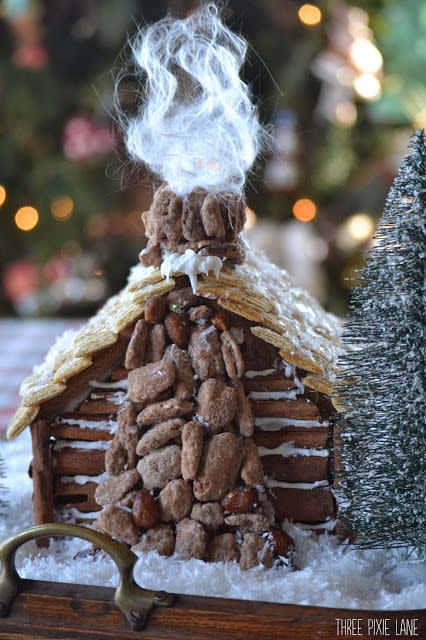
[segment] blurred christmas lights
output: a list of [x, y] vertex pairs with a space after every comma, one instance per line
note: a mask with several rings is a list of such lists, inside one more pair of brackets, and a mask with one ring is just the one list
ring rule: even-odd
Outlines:
[[377, 73], [381, 70], [383, 63], [383, 59], [381, 53], [373, 43], [366, 38], [357, 38], [352, 44], [350, 48], [350, 58], [357, 70], [364, 74], [373, 74]]
[[376, 100], [380, 97], [381, 93], [381, 86], [379, 80], [372, 74], [362, 74], [356, 78], [354, 82], [354, 87], [357, 94], [362, 98], [368, 100]]
[[29, 206], [26, 206], [19, 208], [15, 215], [15, 223], [18, 228], [23, 231], [29, 231], [33, 229], [37, 226], [39, 219], [39, 214], [37, 210], [33, 207]]
[[292, 211], [295, 218], [300, 221], [304, 222], [308, 222], [312, 221], [315, 217], [317, 213], [317, 208], [314, 202], [307, 198], [303, 198], [298, 200], [294, 203]]
[[298, 15], [299, 19], [304, 25], [309, 26], [316, 26], [321, 23], [322, 15], [321, 10], [316, 5], [310, 4], [303, 4], [298, 11]]
[[51, 212], [54, 218], [59, 221], [66, 221], [72, 216], [74, 208], [74, 203], [72, 199], [68, 196], [62, 196], [55, 199], [51, 204]]
[[0, 185], [0, 206], [1, 206], [5, 203], [7, 195], [7, 193], [5, 187], [2, 185]]
[[336, 238], [337, 245], [344, 250], [351, 250], [370, 239], [374, 232], [375, 226], [374, 220], [369, 214], [363, 213], [356, 213], [349, 217], [340, 227], [337, 233]]
[[357, 118], [357, 111], [356, 107], [352, 102], [348, 101], [342, 101], [337, 103], [335, 109], [335, 119], [338, 124], [344, 126], [349, 127], [353, 126], [356, 122]]
[[353, 215], [348, 219], [346, 224], [349, 233], [356, 241], [362, 242], [368, 239], [373, 234], [375, 226], [372, 218], [367, 214], [362, 213], [358, 213]]

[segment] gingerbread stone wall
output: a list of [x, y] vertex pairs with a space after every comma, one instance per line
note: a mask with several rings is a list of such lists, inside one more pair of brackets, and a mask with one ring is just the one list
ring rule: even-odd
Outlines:
[[80, 521], [95, 521], [92, 526], [126, 542], [135, 549], [215, 561], [238, 560], [243, 569], [261, 562], [268, 566], [289, 556], [293, 541], [278, 527], [284, 518], [316, 525], [335, 517], [335, 505], [330, 486], [330, 460], [327, 447], [331, 436], [329, 399], [303, 389], [303, 373], [281, 362], [276, 349], [252, 335], [249, 322], [219, 309], [215, 302], [193, 294], [184, 277], [178, 279], [178, 288], [165, 295], [147, 300], [144, 317], [135, 326], [121, 365], [106, 382], [91, 381], [93, 391], [74, 413], [60, 416], [49, 427], [55, 440], [51, 450], [57, 518], [67, 514]]

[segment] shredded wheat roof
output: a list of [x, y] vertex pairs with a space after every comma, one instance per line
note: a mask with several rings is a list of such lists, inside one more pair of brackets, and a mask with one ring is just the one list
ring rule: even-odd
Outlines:
[[[336, 317], [324, 311], [317, 301], [305, 291], [292, 287], [288, 274], [274, 265], [262, 254], [249, 247], [245, 264], [232, 268], [224, 267], [218, 277], [211, 275], [199, 277], [198, 295], [215, 299], [221, 307], [258, 324], [250, 329], [258, 337], [278, 348], [281, 357], [287, 362], [308, 371], [303, 383], [310, 388], [327, 394], [331, 393], [340, 341], [340, 323]], [[92, 363], [92, 356], [97, 352], [115, 343], [119, 334], [142, 316], [146, 298], [168, 292], [175, 287], [174, 278], [164, 280], [159, 270], [138, 265], [132, 269], [127, 286], [118, 294], [110, 298], [100, 310], [79, 330], [65, 332], [49, 350], [43, 363], [35, 367], [32, 374], [23, 381], [20, 389], [21, 403], [8, 429], [8, 438], [14, 438], [37, 417], [43, 403], [65, 391], [69, 379], [87, 369]]]

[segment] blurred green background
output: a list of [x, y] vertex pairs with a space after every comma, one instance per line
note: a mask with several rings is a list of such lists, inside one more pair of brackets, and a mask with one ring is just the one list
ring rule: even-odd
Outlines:
[[[272, 126], [274, 143], [269, 153], [260, 158], [247, 186], [249, 213], [247, 234], [277, 262], [290, 271], [296, 283], [309, 289], [328, 309], [344, 314], [348, 298], [348, 278], [362, 261], [391, 182], [413, 128], [426, 125], [426, 87], [423, 80], [426, 61], [426, 5], [422, 0], [306, 3], [290, 0], [229, 0], [225, 15], [228, 24], [247, 38], [250, 44], [244, 78], [250, 83], [264, 123]], [[0, 314], [30, 316], [81, 316], [91, 313], [111, 293], [121, 287], [145, 242], [140, 214], [149, 206], [152, 190], [150, 177], [143, 171], [129, 167], [114, 120], [113, 101], [114, 77], [129, 55], [125, 43], [139, 24], [159, 19], [168, 11], [183, 17], [199, 3], [179, 0], [2, 0], [0, 10]], [[121, 88], [120, 97], [131, 106], [136, 91], [129, 77]]]

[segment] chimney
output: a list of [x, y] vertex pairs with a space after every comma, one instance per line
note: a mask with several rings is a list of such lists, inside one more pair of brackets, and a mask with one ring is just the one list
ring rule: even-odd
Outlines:
[[230, 192], [211, 193], [202, 188], [196, 188], [187, 195], [180, 197], [166, 184], [162, 184], [156, 191], [150, 209], [142, 214], [148, 243], [146, 248], [140, 253], [140, 260], [146, 266], [160, 267], [167, 254], [183, 254], [189, 249], [201, 256], [213, 256], [233, 264], [242, 264], [245, 256], [244, 246], [239, 236], [246, 220], [244, 196]]

